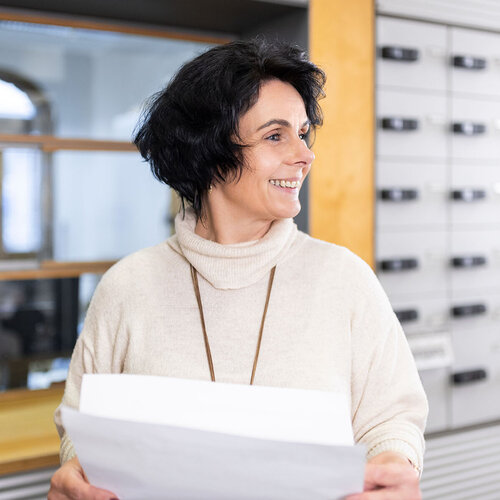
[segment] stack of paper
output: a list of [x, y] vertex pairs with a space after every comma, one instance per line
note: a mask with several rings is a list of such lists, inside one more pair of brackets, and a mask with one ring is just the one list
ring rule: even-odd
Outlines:
[[340, 499], [349, 494], [362, 491], [366, 450], [353, 444], [349, 407], [343, 396], [329, 392], [250, 386], [133, 375], [84, 375], [82, 387], [80, 409], [63, 408], [63, 422], [73, 442], [80, 461], [91, 483], [114, 492], [123, 500], [185, 499], [300, 500]]

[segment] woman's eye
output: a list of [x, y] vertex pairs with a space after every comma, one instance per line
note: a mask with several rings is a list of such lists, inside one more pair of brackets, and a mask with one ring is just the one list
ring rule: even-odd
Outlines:
[[267, 140], [275, 141], [279, 141], [280, 137], [280, 134], [278, 133], [276, 133], [272, 135], [267, 137]]

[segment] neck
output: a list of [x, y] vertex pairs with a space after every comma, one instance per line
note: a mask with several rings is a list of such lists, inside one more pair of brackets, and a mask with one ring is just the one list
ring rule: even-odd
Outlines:
[[208, 206], [203, 216], [197, 222], [195, 228], [195, 233], [205, 239], [213, 241], [222, 244], [234, 244], [258, 240], [265, 236], [273, 222], [269, 220], [256, 220], [249, 217], [243, 217], [235, 213], [228, 215], [228, 211], [217, 211]]

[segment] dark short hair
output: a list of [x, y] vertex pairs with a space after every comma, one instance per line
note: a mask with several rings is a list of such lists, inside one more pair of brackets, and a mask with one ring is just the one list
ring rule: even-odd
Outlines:
[[318, 99], [322, 97], [325, 80], [324, 72], [308, 60], [306, 54], [300, 48], [281, 42], [254, 39], [250, 41], [237, 41], [214, 47], [182, 66], [178, 72], [164, 89], [152, 96], [147, 103], [137, 130], [134, 141], [144, 159], [148, 161], [155, 177], [173, 188], [180, 195], [183, 205], [185, 201], [192, 205], [197, 215], [201, 215], [203, 198], [211, 184], [242, 175], [244, 145], [237, 142], [239, 118], [257, 101], [260, 87], [267, 80], [278, 79], [292, 85], [302, 97], [312, 131], [323, 122]]

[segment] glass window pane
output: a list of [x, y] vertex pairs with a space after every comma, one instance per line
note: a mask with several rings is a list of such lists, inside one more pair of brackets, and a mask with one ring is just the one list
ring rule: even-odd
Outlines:
[[44, 93], [50, 105], [55, 134], [65, 137], [81, 137], [99, 139], [129, 140], [140, 113], [143, 101], [166, 84], [182, 63], [200, 53], [210, 46], [204, 43], [64, 27], [46, 26], [8, 21], [0, 21], [0, 72], [4, 70], [20, 75], [29, 80]]
[[0, 391], [16, 388], [42, 389], [65, 380], [71, 353], [82, 325], [92, 295], [101, 276], [96, 274], [86, 274], [76, 278], [48, 279], [13, 281], [0, 281]]
[[40, 249], [42, 237], [41, 220], [41, 187], [42, 169], [40, 152], [33, 149], [4, 149], [1, 153], [3, 175], [2, 180], [2, 236], [4, 251], [10, 253], [25, 253], [36, 252]]
[[54, 154], [53, 161], [54, 259], [67, 261], [116, 259], [144, 247], [153, 245], [166, 239], [170, 233], [168, 214], [170, 199], [170, 189], [153, 178], [148, 164], [144, 163], [137, 152], [120, 153], [112, 152], [70, 152], [62, 151]]
[[18, 88], [12, 83], [0, 80], [0, 118], [29, 119], [33, 118], [36, 112], [36, 109], [26, 93]]

